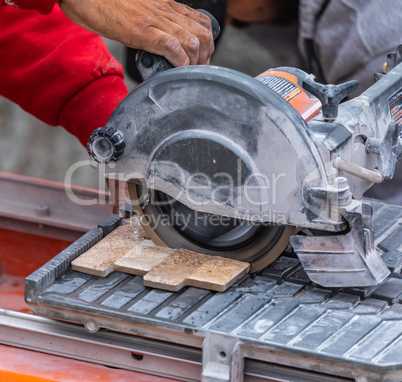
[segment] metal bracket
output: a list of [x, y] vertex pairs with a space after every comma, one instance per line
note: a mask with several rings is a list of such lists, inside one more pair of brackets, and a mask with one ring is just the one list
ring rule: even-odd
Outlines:
[[347, 140], [349, 139], [352, 134], [353, 133], [344, 126], [344, 125], [336, 123], [332, 123], [318, 120], [314, 119], [308, 123], [309, 132], [312, 138], [315, 142], [323, 144], [329, 151], [333, 151], [336, 149]]
[[338, 212], [348, 221], [350, 229], [348, 233], [329, 236], [309, 236], [293, 235], [290, 240], [293, 247], [310, 279], [314, 282], [326, 287], [346, 287], [350, 286], [359, 287], [377, 285], [384, 281], [390, 273], [380, 255], [374, 246], [373, 233], [371, 223], [371, 205], [353, 199], [347, 206], [338, 205]]
[[394, 121], [389, 124], [386, 133], [382, 141], [378, 139], [374, 138], [368, 138], [365, 145], [367, 153], [373, 153], [381, 156], [382, 168], [381, 174], [386, 178], [392, 178], [395, 168], [396, 162], [401, 158], [402, 154], [402, 125], [397, 125]]
[[212, 333], [208, 333], [203, 343], [203, 359], [202, 363], [203, 367], [202, 376], [202, 382], [243, 382], [244, 376], [244, 356], [240, 347], [241, 342], [239, 339]]

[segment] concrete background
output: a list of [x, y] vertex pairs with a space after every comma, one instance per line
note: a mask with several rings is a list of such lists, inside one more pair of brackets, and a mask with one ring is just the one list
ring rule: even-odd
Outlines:
[[[9, 101], [0, 97], [0, 171], [16, 173], [65, 183], [67, 170], [75, 163], [87, 159], [88, 155], [77, 139], [60, 127], [54, 127], [46, 125], [26, 113], [17, 106]], [[231, 68], [255, 76], [267, 69], [282, 66], [290, 66], [304, 68], [297, 49], [297, 24], [293, 23], [285, 25], [253, 24], [241, 28], [229, 25], [224, 31], [211, 63], [217, 65]], [[74, 174], [71, 183], [81, 186], [105, 190], [104, 180], [99, 180], [96, 171], [89, 167], [80, 167]], [[387, 199], [393, 203], [402, 204], [402, 194], [399, 186], [400, 181], [387, 181], [386, 187], [378, 187], [371, 192], [371, 196]], [[124, 47], [118, 43], [107, 40], [108, 48], [120, 62], [124, 62], [125, 52]], [[126, 83], [131, 91], [137, 84], [126, 76]]]

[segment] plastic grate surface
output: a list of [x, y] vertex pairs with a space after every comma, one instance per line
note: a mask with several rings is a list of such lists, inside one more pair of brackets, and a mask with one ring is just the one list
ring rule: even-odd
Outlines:
[[[51, 286], [37, 296], [36, 301], [60, 318], [59, 308], [82, 313], [84, 318], [85, 313], [119, 319], [125, 322], [137, 323], [189, 333], [202, 333], [213, 332], [253, 342], [253, 346], [276, 346], [307, 357], [325, 356], [340, 367], [345, 360], [380, 371], [384, 368], [402, 370], [402, 279], [399, 269], [401, 240], [395, 232], [399, 230], [398, 220], [402, 215], [402, 208], [372, 202], [374, 210], [374, 226], [378, 228], [376, 239], [380, 238], [380, 249], [386, 253], [392, 253], [396, 260], [389, 263], [394, 273], [381, 285], [376, 287], [329, 290], [310, 283], [293, 254], [284, 254], [275, 262], [254, 277], [246, 276], [222, 294], [189, 287], [175, 293], [147, 288], [142, 285], [142, 278], [116, 272], [105, 278], [86, 275], [69, 270]], [[391, 222], [392, 229], [387, 232], [383, 229], [384, 222]], [[35, 303], [30, 306], [35, 313]]]

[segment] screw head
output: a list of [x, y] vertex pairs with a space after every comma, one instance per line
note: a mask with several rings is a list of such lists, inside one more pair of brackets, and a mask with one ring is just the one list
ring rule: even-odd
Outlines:
[[90, 332], [93, 333], [97, 332], [99, 328], [98, 327], [97, 323], [93, 320], [88, 320], [85, 325], [86, 329]]

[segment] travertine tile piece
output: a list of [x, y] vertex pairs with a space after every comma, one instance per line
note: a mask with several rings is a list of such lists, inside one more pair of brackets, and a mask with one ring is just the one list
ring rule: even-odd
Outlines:
[[133, 237], [133, 227], [129, 224], [125, 225], [121, 225], [87, 251], [80, 256], [71, 263], [72, 270], [78, 271], [104, 277], [106, 276], [115, 270], [115, 261], [124, 256], [139, 243], [143, 239], [140, 237]]
[[205, 255], [182, 249], [179, 249], [144, 276], [144, 285], [174, 291], [180, 290], [183, 286], [193, 286], [223, 292], [235, 282], [249, 271], [249, 263], [239, 261], [220, 257]]
[[191, 275], [188, 278], [187, 285], [197, 286], [201, 288], [209, 289], [217, 291], [223, 291], [230, 287], [235, 282], [246, 274], [247, 274], [250, 268], [249, 263], [226, 258], [210, 256], [212, 257], [200, 267]]
[[140, 242], [123, 257], [116, 260], [115, 265], [115, 270], [137, 275], [143, 275], [150, 271], [155, 266], [159, 264], [177, 250], [155, 245], [151, 240], [145, 240]]
[[104, 277], [115, 271], [120, 271], [136, 275], [144, 276], [144, 285], [166, 290], [177, 291], [186, 286], [193, 286], [223, 292], [236, 281], [248, 272], [250, 267], [248, 263], [221, 257], [205, 255], [183, 249], [172, 249], [156, 245], [150, 240], [145, 240], [141, 237], [132, 237], [133, 227], [129, 225], [124, 225], [119, 227], [89, 250], [72, 262], [72, 269], [78, 271]]
[[185, 284], [186, 279], [196, 271], [201, 266], [208, 261], [209, 256], [182, 249], [179, 249], [166, 259], [152, 269], [149, 273], [144, 276], [144, 285], [148, 286], [161, 288], [174, 291], [181, 289]]

